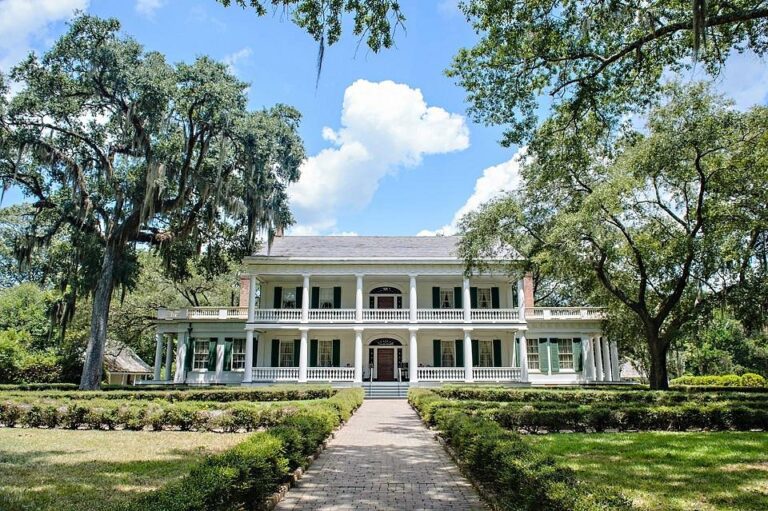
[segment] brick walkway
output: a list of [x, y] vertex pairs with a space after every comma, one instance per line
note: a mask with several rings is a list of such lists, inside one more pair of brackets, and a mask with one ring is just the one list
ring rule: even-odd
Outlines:
[[296, 486], [290, 490], [276, 509], [283, 511], [292, 510], [485, 510], [474, 488], [461, 474], [451, 459], [424, 426], [405, 400], [366, 400], [362, 406], [329, 444], [329, 448], [323, 452]]

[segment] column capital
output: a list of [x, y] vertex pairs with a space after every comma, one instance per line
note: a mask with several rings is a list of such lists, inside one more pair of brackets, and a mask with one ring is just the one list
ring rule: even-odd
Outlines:
[[419, 331], [421, 329], [418, 327], [409, 327], [408, 330], [410, 333], [414, 333]]
[[354, 327], [353, 329], [355, 333], [364, 333], [362, 332], [366, 329], [363, 327]]
[[473, 327], [465, 327], [462, 329], [464, 332], [465, 333], [470, 333], [474, 330]]
[[299, 332], [304, 333], [308, 333], [309, 329], [309, 327], [300, 327], [298, 328]]
[[308, 278], [311, 277], [311, 273], [302, 273], [302, 277], [304, 278]]
[[409, 278], [414, 278], [418, 277], [418, 274], [416, 273], [409, 273], [407, 274]]
[[363, 273], [354, 273], [355, 277], [360, 278], [362, 278], [366, 275]]

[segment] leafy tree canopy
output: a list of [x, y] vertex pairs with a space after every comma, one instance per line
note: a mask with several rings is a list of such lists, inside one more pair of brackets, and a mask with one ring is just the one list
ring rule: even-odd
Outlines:
[[[713, 74], [718, 73], [731, 52], [749, 49], [762, 56], [768, 48], [768, 4], [763, 0], [717, 0], [692, 2], [675, 0], [546, 1], [536, 0], [466, 0], [461, 7], [481, 39], [474, 47], [459, 51], [449, 72], [467, 92], [471, 112], [478, 121], [509, 126], [502, 142], [507, 145], [527, 141], [534, 130], [542, 108], [550, 102], [554, 112], [569, 120], [581, 119], [591, 114], [607, 125], [628, 111], [646, 107], [661, 91], [663, 73], [684, 71], [696, 65]], [[541, 94], [549, 96], [548, 101], [540, 101]]]

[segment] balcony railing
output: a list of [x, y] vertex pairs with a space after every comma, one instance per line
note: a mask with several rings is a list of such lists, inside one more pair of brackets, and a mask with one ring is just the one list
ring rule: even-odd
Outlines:
[[309, 321], [316, 322], [354, 322], [356, 313], [355, 309], [311, 309], [308, 311], [309, 317]]
[[489, 381], [500, 382], [521, 381], [521, 369], [512, 367], [473, 367], [473, 377], [475, 381]]
[[471, 318], [473, 322], [489, 322], [493, 323], [498, 322], [502, 322], [519, 321], [519, 309], [472, 309], [471, 314]]
[[549, 320], [562, 320], [585, 319], [598, 320], [604, 318], [605, 313], [605, 309], [597, 307], [535, 307], [526, 309], [526, 319]]
[[324, 367], [320, 368], [316, 367], [307, 368], [307, 379], [310, 381], [326, 381], [330, 382], [347, 381], [353, 381], [354, 377], [354, 368], [350, 367]]
[[409, 310], [405, 309], [363, 309], [363, 321], [374, 322], [406, 322], [410, 320]]
[[255, 322], [263, 322], [267, 323], [278, 322], [297, 322], [301, 321], [301, 309], [256, 309], [254, 313], [254, 318]]
[[216, 320], [239, 319], [247, 319], [247, 307], [193, 307], [182, 309], [159, 309], [157, 315], [157, 319], [162, 320], [174, 320], [197, 319]]
[[425, 322], [435, 322], [439, 323], [446, 322], [463, 322], [463, 309], [417, 309], [417, 320]]
[[299, 375], [299, 367], [257, 367], [253, 369], [253, 381], [260, 382], [287, 381], [298, 381]]
[[419, 367], [417, 373], [419, 381], [434, 381], [438, 382], [451, 381], [464, 381], [465, 377], [464, 367], [446, 368], [437, 368]]

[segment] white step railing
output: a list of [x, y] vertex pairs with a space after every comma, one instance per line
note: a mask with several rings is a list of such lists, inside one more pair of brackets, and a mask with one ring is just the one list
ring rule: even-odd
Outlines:
[[417, 309], [417, 320], [425, 322], [435, 322], [439, 323], [446, 322], [462, 322], [464, 318], [462, 309]]
[[326, 381], [330, 382], [345, 381], [353, 381], [354, 377], [354, 368], [350, 367], [309, 367], [307, 370], [307, 379], [310, 381]]
[[473, 367], [473, 377], [475, 381], [485, 381], [506, 382], [513, 381], [517, 382], [521, 381], [521, 368], [505, 367]]
[[298, 381], [299, 375], [299, 367], [257, 367], [253, 369], [253, 381], [261, 382], [268, 381]]
[[355, 309], [311, 309], [308, 311], [309, 315], [309, 321], [324, 322], [355, 322]]
[[597, 307], [535, 307], [526, 309], [526, 319], [560, 320], [583, 319], [603, 319], [605, 316], [605, 309]]
[[419, 381], [437, 381], [441, 382], [448, 381], [464, 381], [465, 377], [464, 367], [447, 368], [423, 367], [419, 367], [417, 373]]
[[363, 315], [363, 321], [376, 322], [405, 322], [409, 321], [409, 309], [365, 309], [362, 311]]
[[471, 318], [473, 322], [489, 322], [493, 323], [498, 322], [507, 322], [519, 320], [519, 309], [472, 309], [471, 314]]

